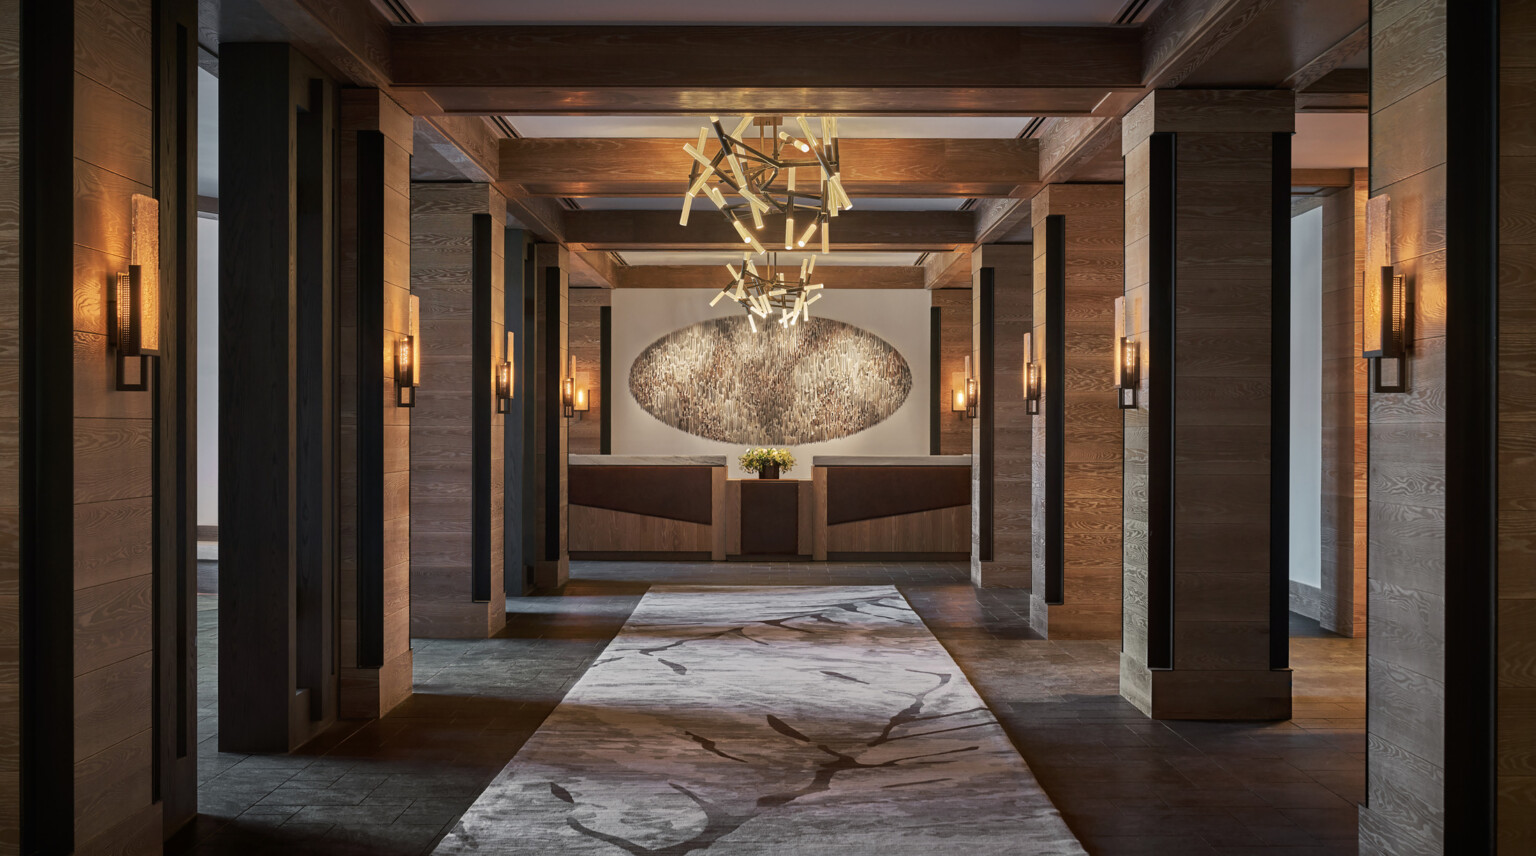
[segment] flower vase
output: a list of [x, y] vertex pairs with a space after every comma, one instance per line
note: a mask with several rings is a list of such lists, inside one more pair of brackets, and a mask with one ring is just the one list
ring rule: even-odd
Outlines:
[[776, 464], [765, 464], [759, 471], [757, 476], [761, 479], [779, 479], [780, 467]]

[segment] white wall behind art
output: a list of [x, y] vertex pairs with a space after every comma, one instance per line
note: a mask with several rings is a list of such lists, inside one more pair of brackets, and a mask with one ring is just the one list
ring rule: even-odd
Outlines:
[[[849, 437], [791, 447], [799, 465], [787, 477], [810, 478], [810, 459], [815, 455], [928, 455], [929, 408], [930, 294], [925, 290], [848, 290], [828, 290], [812, 310], [814, 315], [855, 325], [884, 339], [901, 354], [910, 367], [913, 383], [911, 393], [894, 415], [879, 424]], [[645, 348], [670, 332], [706, 320], [739, 314], [742, 310], [726, 300], [710, 308], [714, 290], [676, 289], [615, 289], [612, 296], [612, 389], [604, 400], [612, 402], [612, 453], [617, 454], [727, 454], [733, 478], [746, 476], [734, 463], [744, 446], [708, 440], [666, 425], [641, 408], [628, 389], [630, 367]]]
[[1292, 218], [1291, 296], [1290, 507], [1290, 579], [1312, 586], [1320, 586], [1321, 547], [1322, 403], [1322, 360], [1321, 349], [1322, 303], [1321, 288], [1322, 208], [1315, 208]]

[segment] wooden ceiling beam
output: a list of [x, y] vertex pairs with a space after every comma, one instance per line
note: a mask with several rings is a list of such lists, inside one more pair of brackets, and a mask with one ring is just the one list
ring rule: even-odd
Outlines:
[[569, 267], [570, 286], [574, 288], [610, 288], [619, 287], [622, 272], [626, 267], [609, 252], [572, 252], [570, 255], [571, 263]]
[[[1091, 113], [1109, 89], [1141, 86], [1142, 42], [1137, 29], [1118, 27], [994, 26], [580, 26], [458, 25], [450, 26], [395, 26], [391, 32], [392, 82], [400, 88], [426, 90], [448, 113], [581, 113], [834, 112], [845, 115], [882, 114], [1081, 115]], [[743, 62], [771, 49], [773, 62]]]
[[[681, 288], [720, 289], [730, 282], [730, 277], [722, 265], [634, 265], [618, 268], [617, 288]], [[825, 284], [827, 289], [918, 289], [924, 287], [923, 268], [915, 266], [851, 266], [819, 264], [811, 280]]]
[[[728, 222], [713, 212], [701, 212], [685, 227], [680, 225], [676, 211], [591, 210], [563, 212], [567, 243], [585, 250], [741, 250], [746, 246]], [[965, 211], [890, 212], [853, 210], [832, 219], [831, 238], [835, 250], [943, 251], [970, 244], [975, 227], [972, 213]], [[766, 250], [783, 249], [783, 218], [767, 217], [765, 227], [758, 235]]]
[[[1027, 197], [1036, 192], [1039, 175], [1039, 146], [1036, 140], [1002, 139], [847, 139], [840, 140], [843, 187], [855, 196], [916, 197]], [[504, 190], [510, 195], [574, 197], [681, 196], [694, 161], [682, 148], [693, 140], [616, 138], [502, 139], [498, 166]], [[816, 175], [804, 169], [800, 187], [813, 188]]]
[[928, 289], [967, 288], [971, 286], [971, 266], [972, 254], [968, 249], [941, 253], [930, 253], [923, 259], [922, 272], [923, 287]]

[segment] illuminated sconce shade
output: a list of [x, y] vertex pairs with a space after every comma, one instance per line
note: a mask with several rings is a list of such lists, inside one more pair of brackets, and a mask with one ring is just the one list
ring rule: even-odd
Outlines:
[[590, 411], [590, 403], [589, 390], [586, 386], [575, 387], [573, 409], [578, 414], [583, 414]]
[[575, 414], [574, 363], [574, 356], [568, 356], [567, 371], [561, 382], [562, 415], [566, 418], [573, 418]]
[[514, 394], [512, 366], [512, 356], [514, 352], [514, 333], [510, 331], [505, 333], [504, 360], [497, 366], [496, 379], [496, 412], [502, 414], [507, 413]]
[[1370, 199], [1367, 204], [1366, 266], [1363, 273], [1362, 294], [1362, 358], [1371, 361], [1373, 392], [1406, 392], [1406, 355], [1409, 308], [1406, 279], [1396, 273], [1391, 261], [1391, 229], [1389, 196], [1382, 195]]
[[1023, 375], [1024, 396], [1026, 403], [1026, 411], [1028, 415], [1038, 415], [1040, 411], [1040, 405], [1042, 392], [1040, 365], [1035, 361], [1032, 345], [1032, 333], [1023, 333], [1024, 370]]
[[[131, 198], [130, 262], [128, 271], [118, 273], [109, 294], [109, 343], [116, 348], [116, 389], [123, 391], [143, 391], [148, 389], [149, 367], [148, 358], [160, 356], [160, 289], [158, 248], [159, 236], [159, 202], [151, 197], [135, 193]], [[138, 357], [138, 378], [136, 382], [129, 381], [127, 371], [129, 359]]]
[[978, 395], [977, 379], [972, 376], [970, 356], [966, 355], [963, 373], [952, 373], [952, 412], [962, 413], [968, 418], [976, 418], [978, 411], [977, 395]]
[[1115, 334], [1114, 371], [1113, 380], [1120, 409], [1133, 409], [1137, 407], [1140, 378], [1139, 353], [1139, 342], [1130, 335], [1131, 331], [1127, 327], [1128, 318], [1125, 309], [1125, 297], [1118, 297], [1114, 301]]
[[419, 297], [411, 294], [408, 299], [408, 308], [407, 333], [397, 344], [395, 358], [395, 376], [397, 392], [397, 407], [415, 407], [416, 391], [420, 384], [419, 305]]

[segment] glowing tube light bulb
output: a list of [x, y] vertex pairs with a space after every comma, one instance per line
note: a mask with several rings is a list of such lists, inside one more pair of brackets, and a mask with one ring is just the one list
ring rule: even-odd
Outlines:
[[822, 226], [821, 237], [822, 247], [821, 252], [826, 253], [830, 253], [830, 223], [827, 223]]
[[[764, 228], [764, 222], [760, 211], [756, 204], [749, 205], [754, 224], [754, 228], [760, 230]], [[748, 194], [744, 193], [742, 195], [747, 198], [749, 202], [753, 201], [752, 197]]]
[[793, 237], [795, 221], [792, 212], [787, 215], [785, 225], [784, 247], [787, 251], [793, 248]]
[[751, 124], [754, 118], [752, 115], [744, 115], [730, 136], [736, 139], [740, 139], [742, 134]]
[[810, 225], [800, 237], [797, 244], [801, 247], [804, 247], [814, 234], [816, 231], [818, 225], [818, 221], [813, 221]]
[[760, 254], [765, 254], [768, 252], [754, 236], [748, 234], [748, 241], [753, 247], [756, 252]]
[[747, 231], [740, 221], [733, 218], [731, 223], [744, 242], [750, 245], [753, 241], [752, 237]]
[[751, 332], [755, 334], [758, 330], [755, 319], [750, 312], [748, 315]]
[[816, 262], [816, 257], [813, 255], [808, 258], [808, 263], [805, 272], [805, 276], [809, 276], [814, 270]]
[[688, 193], [684, 198], [680, 221], [680, 226], [687, 226], [689, 220], [689, 216], [694, 196]]
[[728, 294], [728, 290], [722, 290], [710, 301], [709, 306], [714, 307], [723, 298]]

